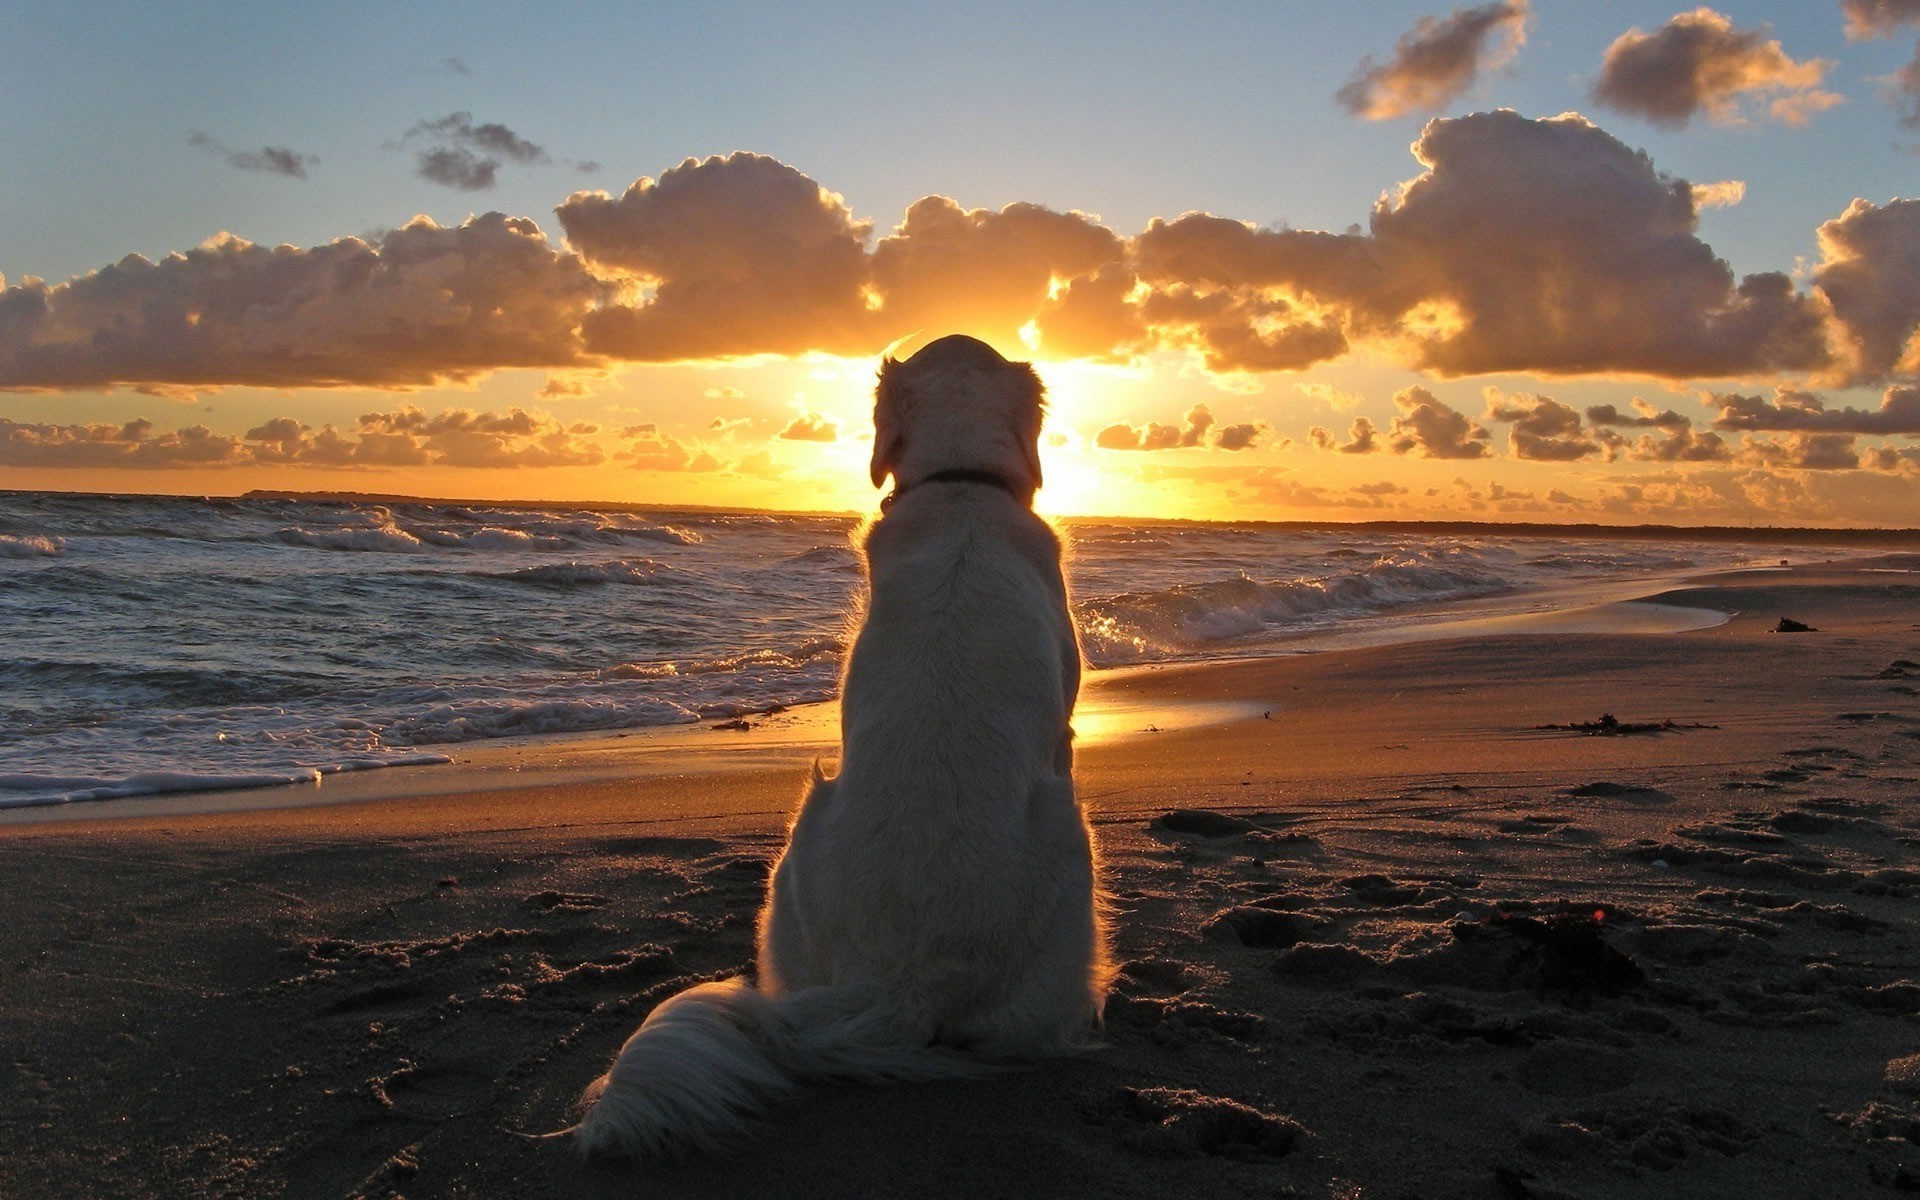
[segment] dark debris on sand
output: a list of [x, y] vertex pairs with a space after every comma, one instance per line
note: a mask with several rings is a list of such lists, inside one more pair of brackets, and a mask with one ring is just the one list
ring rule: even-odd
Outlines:
[[1540, 731], [1571, 732], [1589, 736], [1620, 736], [1643, 735], [1690, 730], [1719, 728], [1708, 724], [1676, 722], [1670, 719], [1648, 722], [1623, 722], [1609, 712], [1592, 721], [1579, 721], [1563, 724], [1545, 724], [1534, 727]]

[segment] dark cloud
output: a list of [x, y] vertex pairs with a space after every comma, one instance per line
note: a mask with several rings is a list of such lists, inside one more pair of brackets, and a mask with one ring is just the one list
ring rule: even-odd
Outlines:
[[1635, 412], [1631, 415], [1621, 413], [1617, 407], [1611, 404], [1591, 406], [1585, 410], [1588, 422], [1597, 427], [1659, 428], [1669, 430], [1690, 428], [1691, 422], [1689, 418], [1672, 410], [1660, 410], [1636, 396], [1630, 403]]
[[219, 154], [228, 165], [240, 169], [275, 174], [291, 178], [306, 179], [308, 167], [319, 164], [320, 160], [317, 156], [302, 153], [283, 146], [267, 146], [255, 151], [233, 151], [203, 132], [195, 131], [187, 137], [187, 144]]
[[491, 189], [497, 182], [497, 174], [503, 160], [526, 165], [550, 163], [551, 159], [544, 148], [524, 138], [502, 124], [492, 122], [475, 124], [469, 112], [461, 111], [436, 120], [418, 122], [403, 135], [400, 145], [428, 143], [416, 151], [416, 173], [432, 182], [467, 191]]
[[1520, 394], [1509, 397], [1490, 396], [1484, 419], [1490, 422], [1511, 423], [1509, 442], [1514, 455], [1521, 459], [1544, 461], [1573, 461], [1602, 452], [1601, 444], [1585, 435], [1579, 413], [1570, 406], [1546, 396]]
[[1351, 423], [1348, 442], [1341, 443], [1335, 433], [1323, 427], [1315, 426], [1310, 429], [1309, 440], [1317, 449], [1348, 454], [1369, 454], [1379, 450], [1378, 430], [1370, 419], [1364, 416], [1357, 416]]
[[1234, 451], [1252, 448], [1265, 431], [1263, 426], [1255, 424], [1236, 424], [1215, 430], [1215, 419], [1209, 407], [1197, 404], [1187, 412], [1181, 426], [1152, 422], [1136, 426], [1123, 423], [1110, 424], [1097, 432], [1094, 443], [1101, 448], [1128, 451], [1148, 451], [1203, 447]]
[[[1411, 30], [1398, 39], [1392, 59], [1383, 65], [1366, 58], [1351, 79], [1336, 94], [1336, 100], [1352, 114], [1378, 120], [1442, 108], [1472, 86], [1482, 72], [1506, 63], [1524, 42], [1528, 12], [1528, 0], [1508, 0], [1456, 10], [1444, 20], [1423, 15]], [[1488, 45], [1498, 34], [1499, 44]]]
[[1593, 94], [1597, 102], [1666, 127], [1683, 127], [1701, 113], [1720, 123], [1741, 120], [1740, 102], [1751, 95], [1774, 94], [1767, 112], [1787, 124], [1802, 124], [1811, 114], [1840, 102], [1840, 96], [1818, 89], [1831, 63], [1820, 59], [1797, 62], [1785, 54], [1766, 26], [1748, 30], [1736, 29], [1728, 18], [1705, 7], [1677, 15], [1653, 34], [1633, 28], [1608, 47]]
[[1393, 399], [1400, 412], [1393, 420], [1389, 433], [1388, 447], [1398, 455], [1417, 450], [1425, 457], [1444, 459], [1473, 459], [1487, 456], [1489, 434], [1462, 413], [1440, 402], [1425, 388], [1412, 386], [1397, 392]]
[[578, 325], [602, 289], [574, 255], [556, 253], [533, 221], [490, 213], [447, 229], [423, 217], [370, 243], [353, 237], [310, 249], [262, 247], [227, 234], [156, 263], [137, 256], [57, 286], [34, 280], [0, 291], [0, 388], [63, 389], [146, 383], [280, 387], [423, 386], [464, 379], [502, 368], [589, 365], [580, 347]]
[[1846, 21], [1846, 33], [1849, 39], [1860, 40], [1889, 37], [1897, 33], [1906, 24], [1920, 24], [1920, 0], [1841, 0], [1840, 6]]
[[241, 465], [251, 461], [251, 454], [239, 440], [196, 426], [168, 433], [156, 433], [152, 422], [142, 418], [122, 424], [42, 424], [17, 422], [0, 417], [0, 465], [12, 467], [138, 468], [142, 469], [201, 468]]
[[1915, 56], [1886, 80], [1886, 94], [1900, 111], [1900, 123], [1908, 129], [1920, 129], [1920, 43], [1916, 43]]
[[417, 173], [426, 180], [461, 190], [474, 191], [490, 189], [497, 184], [498, 160], [481, 157], [466, 147], [438, 147], [417, 153]]
[[1758, 396], [1715, 394], [1709, 400], [1721, 410], [1714, 424], [1717, 429], [1748, 431], [1796, 431], [1855, 434], [1920, 436], [1920, 387], [1889, 387], [1877, 409], [1828, 408], [1822, 396], [1786, 387], [1778, 389], [1772, 402]]

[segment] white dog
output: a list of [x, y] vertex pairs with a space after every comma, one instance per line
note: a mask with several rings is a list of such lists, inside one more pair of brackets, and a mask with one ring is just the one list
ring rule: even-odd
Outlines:
[[734, 1130], [803, 1078], [919, 1079], [978, 1073], [992, 1062], [1064, 1052], [1090, 1044], [1112, 973], [1097, 898], [1091, 836], [1073, 791], [1070, 723], [1081, 663], [1053, 532], [1029, 507], [1042, 478], [1036, 450], [1044, 389], [1029, 364], [1009, 362], [983, 342], [951, 335], [902, 361], [884, 360], [876, 396], [873, 484], [893, 474], [896, 486], [863, 539], [871, 596], [844, 674], [840, 773], [825, 779], [817, 765], [759, 919], [758, 986], [738, 978], [691, 988], [656, 1007], [585, 1097], [592, 1106], [574, 1132], [588, 1155], [642, 1155], [710, 1142]]

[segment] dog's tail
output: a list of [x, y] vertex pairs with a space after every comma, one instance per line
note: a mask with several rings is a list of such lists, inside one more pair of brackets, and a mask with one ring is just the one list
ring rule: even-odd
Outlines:
[[992, 1073], [998, 1067], [928, 1043], [926, 1028], [883, 1001], [879, 986], [872, 984], [809, 988], [773, 998], [738, 978], [699, 985], [660, 1004], [626, 1042], [609, 1071], [588, 1088], [583, 1099], [592, 1106], [573, 1131], [579, 1149], [588, 1157], [644, 1157], [713, 1143], [737, 1131], [803, 1080], [832, 1078], [871, 1081], [947, 1078]]

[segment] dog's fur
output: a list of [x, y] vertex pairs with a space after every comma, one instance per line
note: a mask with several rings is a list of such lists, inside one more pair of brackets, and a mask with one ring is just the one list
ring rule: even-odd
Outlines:
[[976, 1074], [993, 1063], [1068, 1051], [1090, 1044], [1111, 975], [1089, 831], [1073, 792], [1070, 723], [1081, 667], [1054, 533], [1029, 507], [1041, 480], [1037, 444], [1044, 390], [1030, 365], [1009, 362], [984, 343], [956, 335], [933, 342], [905, 361], [884, 360], [876, 399], [873, 483], [893, 474], [897, 488], [863, 539], [871, 596], [844, 673], [841, 770], [829, 780], [816, 768], [759, 918], [758, 986], [736, 979], [701, 985], [661, 1003], [623, 1047], [609, 1072], [588, 1090], [577, 1142], [587, 1154], [642, 1155], [714, 1143], [805, 1078], [902, 1079]]

